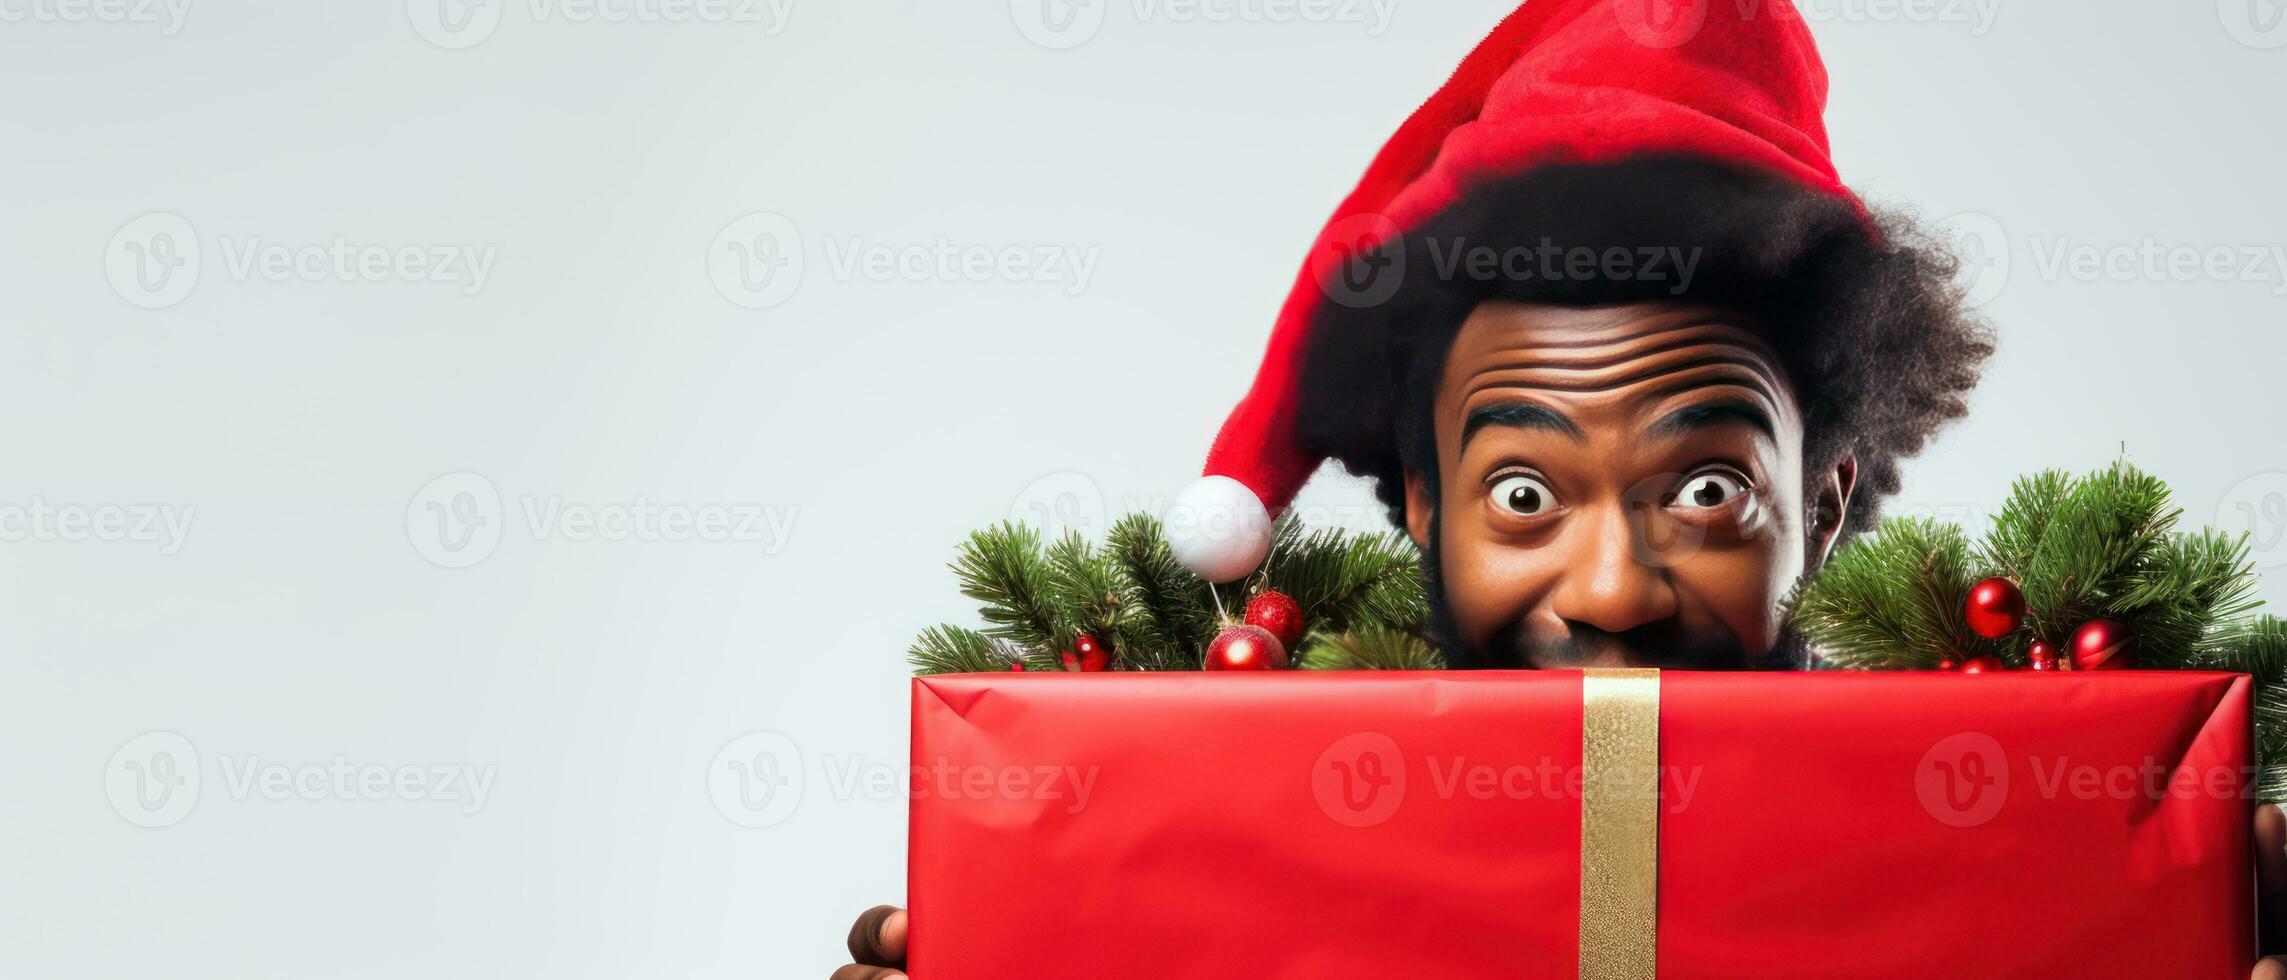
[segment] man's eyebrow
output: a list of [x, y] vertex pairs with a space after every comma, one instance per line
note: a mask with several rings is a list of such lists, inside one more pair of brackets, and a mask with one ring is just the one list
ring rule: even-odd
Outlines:
[[1777, 435], [1775, 426], [1767, 412], [1760, 406], [1746, 399], [1729, 398], [1685, 407], [1668, 414], [1649, 427], [1649, 434], [1660, 437], [1671, 437], [1728, 423], [1745, 423], [1775, 439]]
[[1482, 406], [1471, 411], [1466, 418], [1461, 437], [1461, 446], [1465, 449], [1472, 436], [1483, 427], [1494, 426], [1551, 431], [1562, 434], [1577, 442], [1585, 442], [1585, 433], [1564, 415], [1543, 406], [1528, 402], [1509, 402]]

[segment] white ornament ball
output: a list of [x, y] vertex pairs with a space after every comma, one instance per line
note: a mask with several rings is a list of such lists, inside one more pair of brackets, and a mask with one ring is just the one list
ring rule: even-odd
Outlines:
[[1261, 500], [1246, 485], [1225, 476], [1207, 476], [1187, 485], [1174, 499], [1163, 521], [1165, 535], [1175, 556], [1182, 565], [1210, 583], [1227, 583], [1246, 577], [1260, 566], [1271, 545], [1271, 520]]

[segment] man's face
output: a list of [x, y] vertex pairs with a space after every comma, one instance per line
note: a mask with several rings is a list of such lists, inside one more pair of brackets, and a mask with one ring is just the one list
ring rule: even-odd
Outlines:
[[1434, 492], [1418, 474], [1408, 479], [1408, 530], [1435, 557], [1449, 639], [1491, 665], [1506, 667], [1649, 666], [1711, 668], [1764, 663], [1782, 634], [1782, 598], [1802, 574], [1813, 543], [1823, 555], [1848, 497], [1855, 465], [1847, 460], [1816, 484], [1817, 526], [1806, 520], [1802, 417], [1777, 357], [1737, 319], [1716, 309], [1669, 304], [1574, 308], [1488, 302], [1468, 318], [1449, 353], [1433, 404], [1438, 479]]

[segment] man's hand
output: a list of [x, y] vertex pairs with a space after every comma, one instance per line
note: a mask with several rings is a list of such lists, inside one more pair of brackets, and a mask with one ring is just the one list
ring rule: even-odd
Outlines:
[[[2287, 938], [2287, 817], [2278, 806], [2264, 804], [2256, 807], [2253, 839], [2258, 875], [2258, 928], [2260, 948], [2266, 952], [2275, 952], [2287, 947], [2281, 941]], [[2253, 974], [2254, 980], [2287, 980], [2287, 956], [2269, 956], [2258, 963]]]
[[[848, 938], [848, 948], [854, 962], [835, 971], [830, 980], [905, 980], [904, 966], [906, 950], [908, 917], [904, 910], [889, 906], [878, 906], [862, 914], [853, 926]], [[2287, 980], [2287, 973], [2282, 973], [2278, 980]], [[2283, 855], [2282, 863], [2287, 865], [2287, 855]]]

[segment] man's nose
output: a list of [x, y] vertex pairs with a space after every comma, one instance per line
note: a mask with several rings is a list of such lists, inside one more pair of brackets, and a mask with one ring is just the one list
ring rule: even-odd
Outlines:
[[1569, 624], [1580, 624], [1608, 634], [1621, 634], [1677, 615], [1679, 600], [1664, 567], [1647, 564], [1639, 558], [1640, 519], [1630, 515], [1625, 507], [1616, 506], [1604, 509], [1594, 522], [1575, 522], [1564, 538], [1566, 571], [1549, 597], [1551, 612]]

